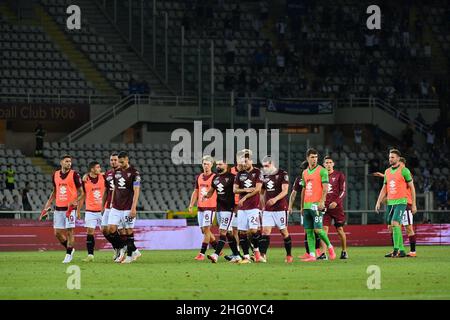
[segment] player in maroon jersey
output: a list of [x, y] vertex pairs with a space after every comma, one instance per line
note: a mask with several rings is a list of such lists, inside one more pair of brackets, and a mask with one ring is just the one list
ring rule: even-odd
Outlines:
[[245, 170], [238, 172], [235, 178], [234, 185], [234, 193], [239, 194], [240, 198], [238, 205], [238, 226], [240, 241], [240, 245], [244, 254], [244, 258], [239, 263], [244, 264], [251, 263], [249, 252], [249, 247], [247, 235], [249, 232], [252, 236], [252, 241], [255, 257], [255, 261], [259, 263], [261, 256], [259, 250], [259, 245], [260, 233], [257, 231], [260, 226], [260, 193], [262, 185], [262, 175], [261, 171], [253, 166], [253, 163], [250, 150], [243, 150], [242, 155], [240, 153], [238, 163], [242, 162]]
[[[293, 184], [293, 187], [291, 193], [289, 197], [289, 203], [288, 210], [289, 214], [291, 214], [293, 210], [293, 208], [297, 194], [302, 192], [302, 187], [301, 183], [302, 179], [301, 173], [299, 176], [297, 176]], [[309, 246], [307, 240], [307, 236], [305, 232], [304, 244], [306, 252], [303, 256], [299, 256], [300, 259], [304, 259], [309, 256], [310, 251]], [[316, 244], [315, 242], [316, 256], [319, 257], [320, 255], [320, 238], [316, 233]], [[303, 161], [300, 166], [300, 172], [302, 172], [308, 167], [308, 163], [307, 161]], [[303, 217], [304, 216], [300, 215], [301, 219], [301, 223], [303, 226]]]
[[232, 233], [232, 223], [234, 218], [235, 196], [233, 191], [233, 187], [235, 175], [228, 171], [228, 164], [223, 160], [216, 160], [216, 174], [212, 182], [212, 185], [205, 198], [210, 198], [215, 191], [217, 195], [217, 203], [216, 210], [217, 214], [220, 233], [220, 237], [214, 254], [206, 256], [214, 263], [217, 263], [218, 258], [227, 240], [232, 251], [234, 257], [239, 257], [239, 252], [237, 249], [237, 243], [235, 238]]
[[261, 255], [260, 262], [266, 262], [266, 253], [270, 243], [270, 235], [273, 227], [277, 227], [282, 235], [286, 252], [285, 263], [293, 263], [293, 258], [291, 253], [292, 247], [292, 241], [287, 229], [288, 219], [288, 204], [287, 197], [289, 186], [289, 176], [287, 172], [281, 169], [276, 168], [274, 163], [270, 156], [266, 156], [262, 161], [264, 174], [261, 195], [262, 197], [261, 202], [263, 211], [262, 216], [262, 227], [263, 229], [261, 238], [259, 242], [259, 248]]
[[346, 180], [345, 175], [341, 172], [334, 170], [334, 160], [329, 156], [324, 157], [324, 167], [327, 169], [329, 177], [329, 187], [326, 199], [325, 206], [327, 209], [323, 220], [324, 230], [327, 234], [332, 221], [334, 221], [334, 225], [339, 236], [341, 243], [342, 252], [341, 253], [340, 259], [348, 259], [346, 237], [343, 227], [345, 224], [346, 218], [344, 210], [343, 201], [346, 195]]
[[[139, 171], [129, 164], [129, 158], [127, 152], [120, 152], [118, 158], [120, 166], [119, 170], [115, 171], [114, 178], [114, 190], [112, 196], [112, 206], [110, 211], [108, 225], [119, 226], [122, 222], [127, 235], [126, 244], [126, 251], [127, 255], [125, 259], [125, 250], [121, 249], [120, 255], [115, 262], [130, 263], [138, 259], [141, 255], [134, 242], [134, 227], [137, 216], [137, 206], [140, 192], [141, 178]], [[120, 235], [116, 229], [111, 236], [116, 243], [121, 243]]]
[[[113, 152], [110, 157], [110, 169], [104, 174], [107, 187], [106, 195], [104, 198], [104, 210], [102, 216], [102, 232], [105, 237], [111, 244], [115, 250], [115, 254], [112, 260], [116, 260], [120, 254], [120, 249], [126, 245], [126, 233], [122, 223], [117, 226], [107, 224], [109, 220], [109, 215], [111, 208], [111, 200], [114, 188], [114, 176], [116, 171], [120, 169], [119, 161], [117, 152]], [[121, 239], [120, 243], [116, 243], [111, 237], [111, 231], [115, 232], [117, 228], [118, 228]]]

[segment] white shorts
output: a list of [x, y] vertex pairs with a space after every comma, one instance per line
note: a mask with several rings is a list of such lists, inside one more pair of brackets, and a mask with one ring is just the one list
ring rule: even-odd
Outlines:
[[220, 211], [222, 212], [217, 212], [217, 216], [220, 217], [220, 222], [218, 219], [219, 224], [219, 228], [220, 230], [224, 230], [231, 231], [232, 229], [232, 222], [234, 218], [234, 216], [233, 212], [227, 211]]
[[238, 219], [237, 214], [235, 211], [233, 214], [233, 218], [231, 224], [232, 229], [235, 228], [237, 229], [238, 227]]
[[258, 229], [260, 226], [260, 210], [258, 209], [253, 209], [249, 210], [238, 210], [238, 230], [243, 231], [247, 231], [250, 229]]
[[[123, 212], [123, 228], [128, 229], [132, 229], [134, 228], [137, 217], [137, 216], [133, 218], [130, 215], [131, 210], [126, 210], [124, 211]], [[121, 229], [120, 225], [118, 229]]]
[[113, 208], [109, 210], [108, 225], [113, 225], [118, 226], [123, 225], [124, 216], [123, 215], [123, 211], [117, 210]]
[[86, 211], [85, 214], [85, 227], [95, 229], [98, 225], [100, 228], [102, 221], [102, 217], [100, 212], [92, 212]]
[[54, 211], [53, 220], [53, 225], [54, 229], [68, 229], [75, 228], [76, 216], [76, 210], [73, 210], [70, 215], [68, 219], [66, 216], [66, 211]]
[[106, 208], [105, 209], [103, 213], [101, 222], [101, 226], [104, 227], [108, 226], [109, 217], [110, 209]]
[[265, 227], [275, 227], [275, 226], [280, 230], [282, 230], [286, 228], [288, 217], [287, 211], [263, 211], [262, 218], [262, 226]]
[[207, 210], [203, 211], [198, 211], [198, 221], [199, 227], [211, 227], [214, 219], [214, 211], [210, 210]]
[[413, 215], [411, 210], [408, 209], [407, 208], [403, 214], [402, 221], [402, 225], [404, 226], [413, 225]]

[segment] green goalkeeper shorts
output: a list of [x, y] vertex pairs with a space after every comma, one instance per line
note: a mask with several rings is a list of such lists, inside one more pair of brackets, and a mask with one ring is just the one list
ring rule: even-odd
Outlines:
[[398, 204], [396, 205], [389, 205], [387, 206], [386, 215], [386, 224], [391, 225], [393, 221], [396, 221], [401, 224], [403, 219], [403, 215], [405, 214], [407, 204]]
[[305, 229], [322, 229], [323, 227], [323, 213], [317, 210], [309, 209], [304, 209], [303, 225]]

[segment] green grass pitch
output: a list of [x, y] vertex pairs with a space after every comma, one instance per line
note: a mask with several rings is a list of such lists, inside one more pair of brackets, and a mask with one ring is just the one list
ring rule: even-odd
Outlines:
[[[218, 264], [213, 264], [208, 260], [201, 262], [193, 261], [196, 251], [144, 251], [140, 260], [127, 266], [112, 263], [112, 251], [97, 252], [95, 262], [89, 263], [82, 262], [86, 252], [76, 251], [72, 265], [78, 265], [81, 270], [81, 290], [67, 290], [67, 280], [70, 275], [66, 273], [67, 266], [61, 263], [65, 252], [0, 252], [0, 299], [195, 299], [262, 299], [266, 300], [277, 299], [450, 299], [450, 247], [418, 247], [418, 258], [390, 259], [382, 257], [390, 249], [386, 247], [358, 247], [349, 249], [350, 260], [319, 261], [312, 263], [304, 263], [297, 259], [291, 266], [284, 263], [284, 249], [270, 249], [268, 254], [269, 262], [264, 264], [233, 265], [221, 258]], [[381, 271], [381, 289], [368, 290], [367, 285], [367, 268], [371, 265], [378, 265]], [[303, 253], [302, 248], [297, 248], [293, 251], [296, 256]]]

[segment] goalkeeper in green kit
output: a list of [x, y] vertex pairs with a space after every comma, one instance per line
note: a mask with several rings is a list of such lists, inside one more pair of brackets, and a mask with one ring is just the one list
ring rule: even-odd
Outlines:
[[399, 151], [395, 149], [391, 149], [389, 155], [389, 162], [391, 166], [390, 168], [386, 169], [384, 176], [384, 183], [379, 195], [375, 210], [379, 212], [381, 204], [387, 193], [387, 224], [392, 227], [394, 248], [393, 252], [386, 255], [386, 257], [406, 257], [405, 246], [404, 248], [401, 226], [402, 220], [406, 212], [408, 193], [408, 186], [411, 192], [411, 211], [413, 214], [417, 212], [416, 201], [416, 194], [414, 185], [410, 170], [407, 168], [400, 165], [400, 159], [401, 155]]
[[[320, 165], [318, 165], [318, 152], [314, 149], [308, 149], [307, 154], [308, 167], [303, 171], [302, 176], [301, 210], [303, 217], [305, 231], [307, 235], [307, 240], [309, 248], [314, 248], [316, 239], [315, 235], [316, 233], [327, 246], [330, 260], [334, 260], [336, 255], [327, 235], [323, 229], [323, 217], [325, 206], [325, 202], [328, 190], [328, 185], [329, 183], [327, 170]], [[310, 249], [310, 253], [302, 261], [308, 262], [312, 261], [316, 261], [315, 251]]]

